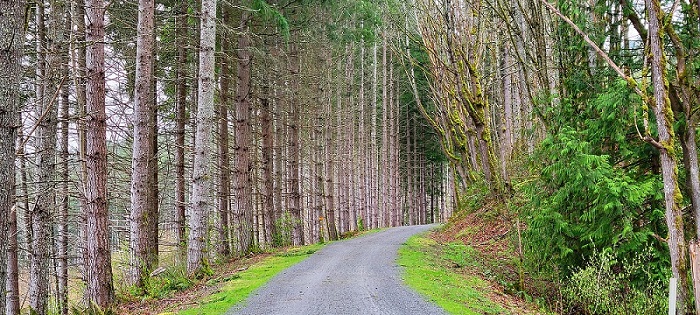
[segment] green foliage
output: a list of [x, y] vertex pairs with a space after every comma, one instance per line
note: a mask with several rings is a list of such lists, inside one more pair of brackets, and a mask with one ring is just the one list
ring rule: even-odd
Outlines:
[[633, 282], [637, 274], [650, 272], [647, 264], [652, 257], [650, 251], [644, 251], [629, 261], [625, 260], [621, 261], [617, 260], [611, 250], [607, 250], [600, 253], [595, 253], [585, 267], [577, 269], [568, 280], [564, 288], [563, 293], [567, 300], [569, 311], [595, 315], [656, 314], [662, 314], [667, 308], [664, 284], [661, 280], [651, 281], [637, 287], [630, 287], [629, 283]]
[[360, 216], [358, 216], [357, 223], [357, 230], [361, 232], [361, 231], [365, 231], [365, 227], [363, 218]]
[[529, 187], [529, 193], [532, 197], [529, 206], [528, 213], [529, 229], [524, 233], [532, 247], [532, 253], [537, 260], [548, 257], [565, 272], [576, 266], [581, 266], [584, 258], [590, 256], [594, 248], [616, 247], [619, 255], [626, 256], [648, 246], [664, 248], [652, 237], [660, 227], [664, 212], [654, 206], [661, 197], [662, 185], [657, 176], [650, 175], [633, 177], [623, 169], [612, 166], [609, 155], [593, 154], [591, 144], [581, 138], [581, 134], [570, 128], [563, 128], [559, 133], [545, 140], [538, 155], [552, 157], [542, 169], [539, 179]]
[[153, 277], [148, 278], [146, 284], [146, 288], [148, 296], [158, 299], [168, 296], [174, 292], [182, 291], [191, 287], [194, 283], [188, 276], [184, 267], [174, 267], [165, 270], [165, 272]]
[[280, 11], [271, 6], [264, 0], [252, 0], [251, 7], [255, 12], [267, 22], [269, 23], [271, 22], [275, 24], [285, 39], [289, 39], [290, 35], [290, 28], [288, 20], [284, 17]]
[[471, 213], [480, 209], [483, 207], [489, 196], [489, 190], [484, 181], [482, 177], [480, 179], [473, 183], [467, 187], [457, 196], [457, 211], [466, 211], [466, 213]]
[[287, 212], [284, 212], [280, 218], [274, 222], [275, 228], [275, 232], [273, 236], [273, 247], [280, 247], [287, 246], [291, 245], [292, 239], [292, 231], [294, 227], [295, 221], [293, 217]]
[[645, 247], [650, 249], [649, 273], [635, 274], [626, 279], [632, 281], [633, 285], [664, 277], [669, 265], [666, 245], [658, 242], [657, 235], [665, 235], [664, 215], [662, 202], [662, 183], [654, 168], [657, 155], [653, 148], [639, 139], [635, 129], [641, 115], [634, 110], [640, 101], [628, 91], [625, 83], [620, 81], [584, 104], [580, 100], [564, 99], [554, 116], [553, 133], [543, 141], [532, 159], [539, 176], [525, 187], [524, 192], [530, 198], [522, 213], [529, 228], [523, 234], [526, 251], [526, 260], [533, 271], [542, 268], [542, 262], [549, 262], [548, 270], [557, 270], [561, 276], [566, 276], [583, 267], [588, 258], [592, 256], [595, 248], [612, 248], [615, 259], [630, 260]]
[[379, 3], [365, 0], [350, 0], [348, 1], [328, 1], [324, 3], [326, 10], [330, 10], [334, 16], [333, 21], [326, 24], [325, 29], [326, 35], [331, 41], [338, 42], [342, 44], [363, 42], [367, 44], [380, 40], [377, 35], [378, 29], [383, 22], [382, 15], [382, 9]]

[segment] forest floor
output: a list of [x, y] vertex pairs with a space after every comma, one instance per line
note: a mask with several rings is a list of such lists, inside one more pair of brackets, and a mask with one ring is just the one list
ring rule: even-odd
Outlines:
[[[452, 314], [552, 314], [533, 302], [532, 298], [517, 289], [520, 282], [517, 249], [517, 231], [514, 224], [498, 210], [496, 205], [488, 203], [472, 213], [462, 212], [457, 214], [446, 224], [438, 230], [411, 238], [400, 250], [399, 263], [406, 268], [405, 278], [409, 285], [431, 299]], [[524, 278], [525, 286], [529, 280]]]

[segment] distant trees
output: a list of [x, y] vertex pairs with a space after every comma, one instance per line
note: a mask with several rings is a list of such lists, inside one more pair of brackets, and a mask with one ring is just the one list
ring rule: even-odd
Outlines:
[[[1, 208], [7, 220], [8, 265], [7, 299], [9, 314], [20, 313], [22, 289], [16, 277], [29, 264], [29, 304], [36, 313], [68, 312], [72, 306], [110, 308], [119, 294], [151, 294], [151, 272], [159, 267], [187, 269], [189, 276], [207, 276], [210, 263], [245, 256], [261, 248], [305, 244], [337, 239], [363, 229], [442, 221], [448, 218], [453, 203], [443, 189], [428, 189], [428, 181], [451, 182], [435, 131], [422, 124], [400, 60], [401, 28], [382, 24], [383, 14], [392, 10], [383, 4], [364, 0], [353, 0], [324, 3], [250, 0], [225, 5], [216, 1], [164, 3], [150, 1], [105, 3], [97, 0], [67, 4], [43, 0], [29, 7], [30, 18], [2, 31], [15, 35], [13, 44], [34, 47], [23, 58], [2, 69], [13, 104], [3, 99], [2, 124], [13, 143], [3, 143], [3, 162], [8, 173], [1, 174], [18, 182], [7, 182]], [[80, 302], [68, 298], [77, 278], [84, 280], [85, 292]], [[420, 98], [429, 107], [433, 103], [423, 94]], [[437, 170], [429, 180], [428, 169]]]

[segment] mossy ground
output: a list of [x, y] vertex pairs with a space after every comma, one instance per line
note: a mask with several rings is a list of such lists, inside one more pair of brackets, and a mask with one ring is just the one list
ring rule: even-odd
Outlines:
[[281, 271], [303, 260], [324, 246], [324, 244], [317, 244], [308, 246], [277, 249], [272, 252], [262, 253], [212, 266], [214, 275], [208, 278], [196, 281], [191, 287], [181, 291], [175, 290], [157, 297], [146, 297], [139, 299], [132, 298], [120, 304], [117, 308], [117, 314], [140, 314], [144, 315], [163, 314], [222, 314], [237, 303], [245, 300], [250, 293], [264, 284]]
[[235, 305], [244, 300], [256, 289], [264, 284], [280, 272], [300, 262], [315, 252], [323, 246], [321, 245], [311, 245], [290, 250], [285, 252], [281, 252], [267, 258], [251, 266], [247, 269], [239, 272], [223, 280], [217, 292], [198, 301], [197, 306], [179, 311], [177, 314], [186, 315], [195, 315], [204, 314], [211, 315], [222, 314]]

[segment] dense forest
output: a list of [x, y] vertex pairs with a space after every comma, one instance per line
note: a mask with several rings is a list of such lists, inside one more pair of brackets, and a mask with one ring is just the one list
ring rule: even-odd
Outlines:
[[7, 283], [0, 300], [0, 313], [68, 314], [70, 310], [109, 309], [124, 295], [147, 295], [154, 270], [180, 270], [188, 278], [207, 278], [214, 264], [275, 248], [336, 240], [359, 231], [394, 226], [443, 222], [478, 205], [499, 205], [499, 215], [512, 221], [520, 279], [516, 292], [543, 298], [552, 312], [591, 314], [655, 314], [668, 307], [669, 278], [677, 279], [676, 314], [700, 313], [700, 173], [696, 135], [700, 97], [700, 0], [243, 0], [239, 1], [103, 0], [0, 0], [0, 253], [0, 283]]

